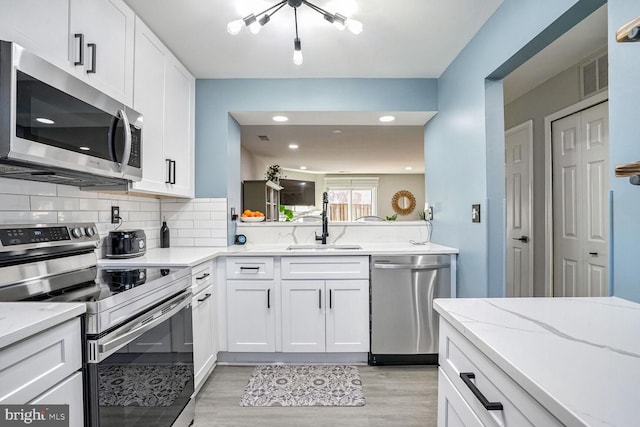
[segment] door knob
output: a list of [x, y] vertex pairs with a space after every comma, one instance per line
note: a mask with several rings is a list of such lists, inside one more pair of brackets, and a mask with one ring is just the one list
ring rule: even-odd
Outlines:
[[524, 243], [528, 243], [529, 239], [528, 236], [522, 236], [518, 238], [513, 238], [513, 240], [517, 240], [522, 242]]

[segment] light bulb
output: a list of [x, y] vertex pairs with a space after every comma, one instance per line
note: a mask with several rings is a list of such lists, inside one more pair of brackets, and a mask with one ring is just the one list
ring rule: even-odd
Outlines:
[[257, 20], [254, 20], [249, 26], [249, 31], [253, 34], [258, 34], [260, 31], [262, 27]]
[[363, 24], [359, 21], [352, 19], [347, 19], [346, 23], [346, 27], [354, 34], [356, 35], [360, 34], [363, 30]]
[[346, 28], [346, 24], [347, 18], [344, 16], [338, 13], [337, 13], [333, 15], [334, 20], [333, 21], [334, 26], [338, 29], [342, 31]]
[[299, 38], [295, 38], [297, 39], [294, 39], [294, 48], [293, 61], [295, 65], [301, 65], [303, 62], [303, 57], [301, 49], [301, 42]]
[[232, 35], [236, 35], [240, 33], [245, 22], [241, 19], [237, 19], [239, 20], [232, 21], [228, 23], [227, 28], [228, 33]]

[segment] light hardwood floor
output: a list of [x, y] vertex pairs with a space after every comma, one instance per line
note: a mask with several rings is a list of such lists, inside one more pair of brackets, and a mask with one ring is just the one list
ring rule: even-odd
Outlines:
[[218, 366], [203, 387], [196, 401], [196, 411], [194, 427], [225, 426], [267, 426], [280, 427], [303, 426], [348, 426], [353, 427], [366, 426], [423, 427], [436, 426], [437, 404], [437, 366], [385, 366], [379, 367], [359, 366], [366, 402], [365, 407], [274, 407], [260, 408], [239, 406], [240, 399], [254, 367]]

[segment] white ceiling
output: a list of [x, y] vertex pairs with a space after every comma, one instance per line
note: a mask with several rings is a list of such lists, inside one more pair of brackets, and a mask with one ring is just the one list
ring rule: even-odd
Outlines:
[[[399, 2], [384, 0], [311, 0], [328, 11], [354, 17], [364, 23], [364, 31], [359, 36], [337, 30], [306, 6], [299, 7], [299, 29], [305, 62], [299, 67], [292, 63], [294, 29], [292, 9], [285, 5], [257, 35], [250, 34], [246, 28], [236, 37], [225, 32], [228, 21], [267, 9], [278, 0], [125, 0], [197, 78], [300, 78], [357, 77], [438, 78], [466, 44], [499, 6], [503, 0], [403, 0]], [[376, 118], [385, 112], [347, 113], [323, 112], [284, 112], [291, 118], [287, 124], [274, 126], [269, 112], [232, 112], [233, 117], [243, 126], [242, 144], [267, 164], [276, 163], [288, 169], [296, 169], [303, 165], [310, 171], [329, 173], [424, 173], [423, 126], [434, 113], [393, 113], [397, 118], [395, 123], [381, 126]], [[606, 6], [505, 78], [505, 102], [512, 101], [606, 44]], [[290, 142], [297, 142], [301, 148], [295, 152], [286, 148]], [[259, 135], [269, 135], [270, 141], [266, 143], [255, 138]], [[342, 135], [329, 132], [340, 127]], [[405, 166], [414, 166], [407, 172]]]
[[292, 64], [293, 42], [295, 35], [293, 9], [286, 4], [256, 36], [245, 29], [238, 36], [232, 36], [226, 32], [226, 23], [253, 13], [257, 13], [275, 4], [279, 0], [125, 0], [197, 78], [396, 77], [437, 78], [471, 39], [502, 2], [501, 0], [403, 0], [396, 2], [385, 0], [311, 0], [314, 4], [332, 13], [338, 12], [361, 21], [365, 30], [357, 36], [347, 31], [338, 31], [319, 14], [305, 5], [298, 8], [299, 33], [305, 62], [300, 67]]

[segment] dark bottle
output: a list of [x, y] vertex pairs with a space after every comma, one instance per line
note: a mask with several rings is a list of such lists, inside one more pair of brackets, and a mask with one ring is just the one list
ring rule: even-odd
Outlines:
[[162, 224], [162, 226], [160, 230], [161, 236], [161, 248], [168, 248], [170, 245], [170, 232], [166, 222], [166, 220], [164, 220]]

